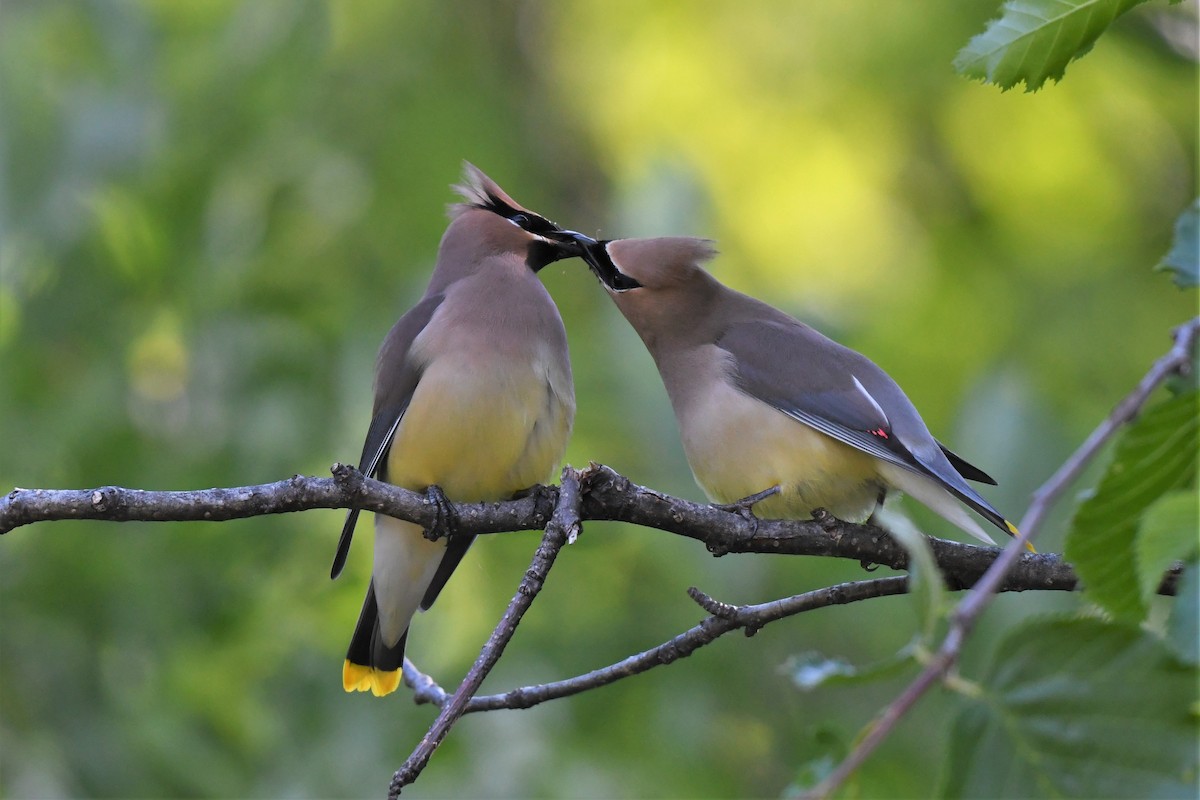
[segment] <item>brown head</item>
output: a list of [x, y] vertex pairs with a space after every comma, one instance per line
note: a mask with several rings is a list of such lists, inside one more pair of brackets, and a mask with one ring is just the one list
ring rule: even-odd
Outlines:
[[701, 266], [715, 256], [716, 250], [712, 240], [683, 237], [671, 237], [596, 241], [578, 236], [583, 246], [583, 258], [608, 291], [618, 308], [652, 350], [667, 335], [684, 335], [711, 327], [713, 302], [727, 291]]
[[560, 259], [581, 255], [582, 246], [574, 236], [543, 216], [520, 205], [484, 173], [470, 163], [464, 163], [464, 183], [454, 187], [465, 201], [449, 206], [451, 221], [440, 243], [437, 264], [428, 292], [433, 293], [470, 274], [495, 257], [507, 257], [504, 261], [522, 263], [533, 273]]

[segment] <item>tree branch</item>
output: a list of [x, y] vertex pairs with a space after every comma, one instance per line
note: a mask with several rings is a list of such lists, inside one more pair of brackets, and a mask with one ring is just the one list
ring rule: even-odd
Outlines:
[[[711, 615], [693, 628], [656, 647], [599, 670], [558, 682], [518, 688], [500, 695], [473, 696], [502, 653], [543, 584], [560, 548], [578, 534], [583, 520], [617, 520], [654, 528], [699, 540], [717, 557], [730, 553], [771, 553], [845, 558], [904, 570], [908, 554], [880, 528], [839, 521], [825, 514], [812, 521], [759, 520], [745, 507], [700, 505], [638, 486], [607, 467], [593, 464], [585, 470], [564, 469], [561, 487], [540, 487], [521, 499], [493, 503], [453, 504], [457, 533], [474, 535], [545, 528], [543, 539], [514, 597], [470, 671], [452, 696], [406, 660], [403, 673], [418, 702], [432, 702], [442, 709], [433, 725], [395, 775], [389, 788], [391, 798], [417, 778], [454, 723], [465, 713], [503, 708], [523, 708], [602, 686], [682, 658], [732, 630], [743, 629], [750, 636], [765, 624], [812, 609], [907, 591], [907, 578], [902, 576], [848, 583], [754, 606], [730, 606], [693, 589], [688, 593]], [[933, 553], [948, 589], [975, 588], [955, 611], [948, 634], [926, 668], [880, 716], [847, 759], [813, 793], [821, 797], [833, 792], [891, 731], [897, 721], [951, 669], [972, 626], [996, 592], [1038, 589], [1070, 591], [1079, 583], [1071, 567], [1058, 554], [1023, 555], [1020, 547], [1037, 531], [1047, 511], [1113, 434], [1139, 411], [1150, 395], [1169, 375], [1188, 366], [1200, 323], [1200, 317], [1176, 330], [1175, 345], [1051, 479], [1036, 494], [1022, 525], [1023, 534], [1004, 550], [931, 538]], [[118, 521], [218, 521], [321, 508], [359, 508], [411, 521], [430, 529], [440, 513], [425, 495], [370, 479], [348, 465], [334, 464], [331, 479], [302, 477], [256, 486], [173, 492], [143, 491], [110, 486], [87, 490], [14, 490], [0, 500], [0, 534], [40, 521], [83, 519]], [[1174, 594], [1178, 570], [1166, 574], [1159, 593]]]
[[1032, 539], [1040, 529], [1046, 515], [1065, 490], [1075, 481], [1100, 450], [1122, 426], [1135, 418], [1155, 390], [1173, 374], [1180, 373], [1190, 368], [1192, 355], [1200, 332], [1200, 316], [1174, 329], [1172, 333], [1174, 342], [1171, 350], [1156, 362], [1138, 384], [1114, 409], [1110, 414], [1047, 481], [1033, 493], [1031, 503], [1019, 527], [1028, 539]]
[[812, 798], [826, 798], [833, 794], [891, 732], [900, 719], [919, 701], [930, 688], [945, 677], [957, 661], [964, 643], [978, 619], [998, 591], [1002, 591], [1018, 562], [1024, 543], [1037, 533], [1049, 508], [1125, 423], [1135, 418], [1152, 394], [1171, 376], [1189, 370], [1200, 329], [1200, 316], [1173, 330], [1173, 347], [1154, 364], [1134, 389], [1125, 397], [1051, 478], [1034, 493], [1032, 503], [1020, 525], [1021, 535], [1010, 543], [954, 611], [949, 629], [940, 647], [923, 670], [869, 726], [854, 749], [833, 772], [806, 796]]
[[[849, 582], [761, 604], [734, 606], [717, 602], [693, 586], [687, 593], [711, 615], [695, 626], [659, 645], [606, 667], [564, 680], [516, 688], [504, 693], [473, 697], [466, 706], [464, 714], [505, 709], [523, 709], [611, 684], [685, 657], [727, 633], [740, 629], [750, 636], [769, 623], [812, 610], [907, 592], [907, 576], [894, 576], [856, 582]], [[419, 704], [444, 705], [450, 697], [433, 679], [407, 660], [404, 666], [404, 681], [414, 692], [414, 700]]]
[[[0, 534], [37, 522], [74, 519], [117, 521], [219, 521], [322, 508], [359, 508], [404, 519], [427, 527], [436, 523], [438, 511], [424, 495], [365, 477], [351, 466], [334, 464], [332, 478], [296, 477], [264, 485], [187, 491], [147, 491], [109, 486], [86, 490], [15, 489], [0, 500]], [[738, 512], [676, 498], [637, 485], [607, 467], [594, 464], [579, 473], [582, 497], [580, 519], [624, 521], [696, 539], [716, 556], [732, 553], [769, 553], [844, 558], [903, 571], [907, 566], [907, 553], [879, 527], [843, 522], [826, 516], [821, 521], [765, 520]], [[502, 502], [453, 504], [457, 532], [476, 535], [543, 528], [554, 512], [560, 490], [546, 486], [520, 499]], [[948, 588], [956, 590], [973, 586], [1000, 554], [1000, 549], [932, 538], [931, 546]], [[1024, 554], [1003, 585], [1005, 591], [1038, 590], [1072, 591], [1078, 584], [1073, 569], [1058, 554]], [[1172, 594], [1174, 579], [1168, 574], [1161, 591]]]
[[405, 762], [394, 774], [389, 789], [389, 798], [397, 798], [402, 788], [415, 781], [453, 725], [464, 712], [471, 699], [502, 654], [524, 614], [540, 591], [559, 551], [568, 540], [573, 540], [581, 528], [579, 508], [581, 503], [579, 477], [575, 469], [564, 467], [558, 501], [551, 520], [546, 526], [544, 536], [516, 593], [474, 664], [452, 697], [442, 707], [436, 720]]
[[[221, 521], [326, 508], [355, 508], [387, 514], [429, 527], [437, 523], [438, 509], [423, 493], [410, 491], [366, 477], [353, 467], [336, 462], [331, 468], [332, 478], [294, 476], [287, 480], [252, 486], [183, 491], [150, 491], [109, 486], [84, 490], [15, 489], [0, 500], [0, 535], [34, 522], [82, 519], [122, 522], [135, 521]], [[456, 530], [476, 534], [543, 528], [558, 501], [556, 487], [541, 487], [526, 497], [503, 503], [454, 504], [460, 523]]]

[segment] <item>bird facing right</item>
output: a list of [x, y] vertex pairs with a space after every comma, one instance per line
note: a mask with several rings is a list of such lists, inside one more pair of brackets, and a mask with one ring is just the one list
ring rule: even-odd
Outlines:
[[[384, 340], [377, 362], [374, 411], [363, 448], [360, 471], [417, 492], [438, 486], [448, 498], [461, 502], [507, 499], [547, 478], [563, 454], [573, 422], [575, 402], [565, 331], [558, 310], [536, 274], [549, 263], [579, 254], [579, 244], [546, 219], [519, 205], [487, 176], [468, 163], [465, 184], [457, 189], [465, 201], [451, 208], [452, 220], [443, 235], [431, 280], [420, 302], [401, 317]], [[475, 537], [464, 534], [429, 542], [420, 525], [376, 513], [372, 577], [343, 667], [343, 688], [383, 696], [398, 688], [410, 622], [418, 610], [431, 607]], [[348, 512], [330, 575], [336, 578], [345, 563], [359, 511]]]
[[819, 508], [847, 521], [864, 521], [892, 489], [906, 493], [970, 535], [994, 543], [967, 507], [1005, 533], [1015, 535], [1017, 529], [965, 481], [996, 482], [936, 441], [908, 397], [884, 371], [866, 357], [835, 342], [774, 307], [722, 285], [701, 266], [717, 252], [709, 240], [679, 237], [598, 241], [577, 234], [587, 262], [622, 313], [642, 339], [656, 363], [677, 418], [685, 454], [696, 480], [713, 502], [732, 503], [778, 485], [779, 492], [754, 506], [760, 516], [803, 519]]

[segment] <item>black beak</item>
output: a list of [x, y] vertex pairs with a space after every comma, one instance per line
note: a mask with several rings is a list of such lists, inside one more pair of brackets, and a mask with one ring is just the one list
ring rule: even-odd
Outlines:
[[580, 255], [586, 262], [591, 270], [606, 288], [614, 292], [622, 292], [641, 287], [640, 283], [618, 269], [609, 256], [606, 246], [610, 240], [596, 240], [583, 234], [572, 231], [563, 231], [562, 233], [574, 239], [581, 251]]
[[537, 233], [538, 238], [531, 243], [526, 263], [536, 272], [549, 264], [567, 258], [584, 256], [584, 245], [575, 238], [580, 235], [573, 232], [558, 230]]
[[562, 257], [582, 256], [584, 248], [590, 244], [594, 244], [595, 240], [574, 231], [559, 229], [551, 231], [538, 232], [539, 235], [562, 247], [569, 254]]

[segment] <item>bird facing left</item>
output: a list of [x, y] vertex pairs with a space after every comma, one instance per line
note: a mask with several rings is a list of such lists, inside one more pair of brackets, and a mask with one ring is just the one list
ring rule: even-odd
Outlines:
[[[502, 501], [547, 479], [563, 456], [574, 420], [575, 400], [565, 332], [559, 312], [536, 273], [547, 264], [580, 254], [579, 244], [542, 216], [522, 207], [477, 168], [466, 163], [464, 184], [454, 187], [464, 201], [450, 207], [451, 221], [442, 238], [430, 282], [420, 301], [397, 321], [383, 341], [376, 365], [373, 412], [358, 467], [363, 474], [418, 492], [436, 485], [452, 502]], [[419, 525], [376, 513], [372, 576], [343, 666], [345, 691], [369, 691], [382, 697], [399, 687], [408, 631], [415, 612], [430, 608], [475, 537], [456, 535], [430, 542]], [[349, 511], [330, 573], [336, 579], [344, 565], [359, 512]]]

